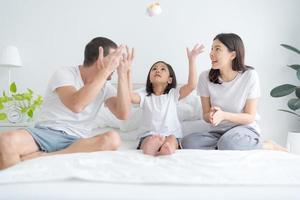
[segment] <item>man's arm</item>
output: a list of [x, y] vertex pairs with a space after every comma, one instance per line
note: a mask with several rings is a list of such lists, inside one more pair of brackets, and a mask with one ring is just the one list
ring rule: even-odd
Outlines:
[[77, 90], [76, 89], [75, 87], [71, 86], [65, 86], [57, 88], [56, 91], [59, 97], [63, 104], [73, 112], [75, 113], [79, 113], [88, 105], [93, 101], [98, 94], [102, 88], [106, 81], [107, 76], [108, 78], [107, 72], [103, 71], [103, 73], [99, 72], [99, 75], [97, 74], [98, 77], [94, 79], [94, 81], [85, 84], [81, 89]]
[[131, 67], [132, 61], [134, 57], [134, 50], [129, 51], [128, 47], [126, 47], [127, 53], [127, 55], [123, 55], [123, 59], [120, 63], [120, 65], [117, 70], [118, 70], [118, 82], [117, 95], [116, 97], [112, 97], [105, 101], [107, 106], [114, 115], [119, 119], [124, 120], [128, 118], [130, 113], [131, 103], [131, 98], [129, 86], [128, 73]]
[[96, 62], [96, 66], [98, 70], [97, 73], [92, 81], [86, 83], [81, 89], [77, 90], [73, 86], [69, 86], [57, 87], [56, 91], [60, 99], [64, 105], [72, 111], [76, 113], [80, 112], [94, 100], [101, 90], [106, 81], [107, 77], [112, 73], [119, 64], [119, 60], [121, 55], [121, 52], [123, 47], [121, 46], [114, 52], [103, 58], [103, 50], [101, 46], [99, 49], [99, 56]]
[[132, 67], [130, 67], [127, 74], [128, 80], [128, 86], [130, 94], [131, 102], [131, 103], [135, 104], [139, 104], [141, 99], [139, 95], [133, 91], [132, 77], [131, 68]]

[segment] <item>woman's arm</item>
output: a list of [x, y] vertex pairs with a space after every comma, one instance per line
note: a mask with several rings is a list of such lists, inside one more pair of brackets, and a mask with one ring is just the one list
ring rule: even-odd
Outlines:
[[201, 97], [201, 102], [203, 113], [203, 119], [208, 123], [212, 123], [212, 117], [214, 112], [212, 111], [210, 101], [210, 97]]
[[187, 96], [196, 88], [197, 84], [197, 75], [196, 64], [196, 60], [199, 54], [203, 52], [204, 46], [202, 45], [196, 44], [192, 50], [190, 51], [188, 48], [186, 49], [189, 62], [189, 68], [188, 83], [184, 85], [181, 87], [179, 92], [180, 96], [179, 99], [181, 99]]
[[234, 113], [226, 112], [222, 111], [219, 107], [213, 107], [214, 112], [215, 111], [212, 117], [212, 124], [216, 126], [217, 125], [222, 121], [224, 120], [232, 122], [238, 124], [249, 124], [253, 122], [254, 122], [256, 114], [257, 106], [257, 99], [248, 99], [246, 102], [243, 113]]
[[129, 49], [126, 45], [127, 54], [123, 54], [123, 59], [121, 60], [119, 65], [117, 69], [118, 77], [118, 84], [117, 95], [116, 97], [112, 97], [107, 100], [105, 102], [110, 111], [119, 119], [124, 120], [128, 118], [130, 113], [131, 101], [130, 92], [128, 87], [129, 83], [128, 76], [128, 72], [131, 68], [131, 65], [134, 58], [134, 50], [129, 51]]

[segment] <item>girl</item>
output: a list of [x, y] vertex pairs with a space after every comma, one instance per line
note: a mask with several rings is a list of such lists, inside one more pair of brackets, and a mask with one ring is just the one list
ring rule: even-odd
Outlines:
[[183, 148], [194, 149], [209, 149], [232, 150], [240, 150], [259, 149], [263, 148], [268, 149], [274, 149], [285, 150], [272, 142], [266, 142], [264, 146], [262, 140], [260, 133], [259, 128], [256, 122], [258, 118], [257, 109], [257, 101], [260, 95], [260, 91], [258, 75], [253, 68], [244, 64], [244, 46], [240, 37], [232, 33], [227, 34], [219, 34], [214, 38], [210, 55], [212, 66], [210, 70], [202, 72], [199, 79], [197, 92], [201, 99], [204, 120], [212, 125], [209, 131], [202, 133], [195, 133], [183, 138], [182, 144]]
[[196, 57], [203, 51], [204, 46], [197, 44], [192, 50], [186, 49], [189, 62], [189, 70], [188, 83], [177, 89], [176, 88], [177, 83], [175, 74], [171, 66], [167, 63], [163, 61], [159, 61], [153, 64], [148, 74], [146, 86], [146, 92], [142, 93], [132, 93], [131, 96], [132, 103], [139, 104], [142, 110], [142, 117], [141, 128], [143, 133], [140, 137], [138, 148], [142, 150], [144, 154], [155, 156], [158, 155], [168, 155], [173, 153], [180, 147], [179, 138], [182, 138], [182, 132], [177, 113], [177, 102], [188, 95], [197, 87]]

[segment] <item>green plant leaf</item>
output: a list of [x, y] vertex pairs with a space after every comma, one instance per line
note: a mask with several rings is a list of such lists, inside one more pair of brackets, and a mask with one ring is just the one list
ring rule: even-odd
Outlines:
[[292, 110], [294, 111], [300, 108], [300, 99], [292, 98], [294, 99], [290, 99], [288, 102], [288, 107]]
[[300, 118], [300, 115], [294, 112], [288, 110], [280, 109], [278, 110], [281, 111], [289, 113], [295, 115]]
[[14, 81], [13, 84], [12, 82], [10, 86], [10, 90], [12, 93], [16, 93], [17, 91], [17, 87]]
[[29, 88], [27, 88], [29, 94], [32, 95], [33, 93], [33, 91]]
[[297, 71], [300, 70], [300, 65], [298, 64], [292, 64], [294, 65], [289, 65], [287, 66]]
[[0, 120], [4, 120], [8, 118], [7, 117], [6, 113], [0, 113]]
[[17, 94], [18, 95], [12, 95], [14, 100], [16, 100], [20, 101], [24, 99], [21, 95]]
[[23, 97], [25, 97], [23, 98], [29, 101], [32, 99], [32, 94], [28, 93], [24, 93]]
[[300, 79], [300, 68], [297, 72], [297, 77], [299, 81]]
[[3, 103], [7, 102], [7, 98], [5, 97], [0, 97], [0, 102]]
[[272, 89], [270, 93], [271, 96], [274, 97], [280, 97], [288, 95], [295, 91], [296, 87], [296, 86], [289, 84], [285, 84], [278, 86]]
[[4, 105], [0, 102], [0, 110], [4, 109]]
[[31, 108], [27, 113], [27, 114], [31, 119], [33, 116], [33, 110]]
[[300, 54], [300, 51], [296, 48], [292, 46], [286, 44], [282, 44], [280, 45], [287, 49], [292, 51], [298, 54]]
[[23, 113], [27, 112], [27, 108], [25, 107], [20, 107], [21, 109], [22, 114]]
[[296, 96], [300, 99], [300, 87], [298, 87], [295, 92]]

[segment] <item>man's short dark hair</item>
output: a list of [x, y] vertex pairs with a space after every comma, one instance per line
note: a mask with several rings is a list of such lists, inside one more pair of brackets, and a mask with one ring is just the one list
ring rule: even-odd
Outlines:
[[84, 66], [89, 66], [95, 63], [99, 55], [99, 48], [100, 46], [103, 48], [104, 52], [103, 51], [104, 56], [107, 56], [109, 54], [109, 50], [111, 49], [115, 49], [118, 47], [116, 43], [109, 39], [104, 37], [97, 37], [93, 39], [86, 45], [84, 55]]

